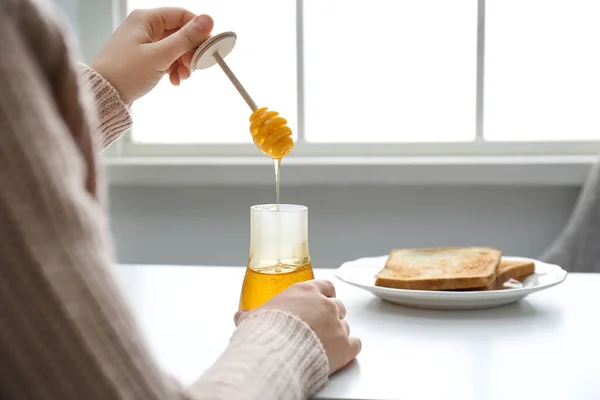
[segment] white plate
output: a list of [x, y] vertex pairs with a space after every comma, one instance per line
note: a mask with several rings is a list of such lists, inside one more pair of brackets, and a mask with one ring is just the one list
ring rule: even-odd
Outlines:
[[366, 290], [387, 301], [405, 306], [421, 308], [456, 310], [492, 308], [516, 302], [535, 292], [543, 290], [559, 284], [566, 279], [567, 272], [559, 266], [542, 262], [537, 260], [521, 257], [502, 257], [506, 260], [527, 260], [535, 263], [535, 272], [524, 280], [522, 288], [485, 291], [436, 291], [399, 289], [380, 287], [374, 285], [376, 274], [383, 268], [388, 256], [362, 258], [345, 263], [334, 272], [335, 276], [342, 281]]

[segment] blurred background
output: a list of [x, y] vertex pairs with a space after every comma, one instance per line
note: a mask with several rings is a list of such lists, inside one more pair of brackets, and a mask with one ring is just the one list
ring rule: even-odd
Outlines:
[[[121, 20], [133, 9], [180, 5], [198, 13], [209, 13], [215, 20], [214, 34], [232, 29], [238, 36], [236, 47], [226, 60], [257, 103], [280, 112], [289, 122], [298, 145], [282, 165], [281, 202], [307, 205], [309, 210], [309, 244], [314, 267], [337, 267], [344, 261], [361, 257], [387, 254], [392, 248], [464, 245], [491, 245], [510, 255], [538, 257], [559, 234], [568, 219], [587, 172], [600, 151], [600, 3], [592, 0], [455, 0], [345, 0], [295, 1], [287, 0], [56, 0], [79, 39], [81, 60], [89, 64]], [[165, 78], [153, 92], [133, 105], [134, 127], [103, 155], [110, 184], [110, 213], [119, 263], [215, 265], [246, 265], [249, 246], [249, 206], [273, 202], [276, 194], [271, 161], [254, 148], [248, 129], [250, 110], [218, 67], [197, 71], [181, 87], [172, 87]]]

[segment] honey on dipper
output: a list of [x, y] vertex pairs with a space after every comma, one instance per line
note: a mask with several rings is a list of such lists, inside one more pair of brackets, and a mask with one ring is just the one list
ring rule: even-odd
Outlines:
[[250, 254], [241, 293], [239, 309], [248, 310], [258, 307], [294, 283], [314, 279], [308, 248], [307, 235], [307, 208], [302, 206], [283, 205], [284, 209], [280, 211], [279, 193], [280, 171], [281, 160], [293, 149], [292, 131], [287, 125], [287, 121], [276, 112], [265, 107], [258, 108], [255, 103], [223, 59], [229, 54], [235, 45], [236, 35], [232, 32], [225, 32], [208, 39], [195, 53], [190, 64], [201, 70], [218, 63], [253, 112], [249, 118], [250, 131], [254, 143], [259, 150], [273, 160], [276, 180], [276, 205], [274, 211], [267, 206], [252, 206], [251, 211], [251, 239]]
[[291, 137], [292, 131], [287, 125], [287, 121], [284, 118], [280, 117], [278, 112], [274, 111], [270, 111], [265, 107], [254, 110], [250, 117], [250, 129], [255, 145], [265, 154], [274, 160], [280, 160], [291, 151], [294, 145], [293, 141]]
[[292, 132], [290, 128], [286, 125], [287, 121], [283, 118], [278, 116], [278, 112], [274, 111], [269, 111], [264, 107], [255, 110], [250, 117], [250, 130], [255, 144], [261, 151], [272, 159], [274, 163], [276, 187], [276, 210], [279, 211], [279, 206], [280, 170], [282, 158], [290, 152], [294, 145], [293, 141], [291, 137]]

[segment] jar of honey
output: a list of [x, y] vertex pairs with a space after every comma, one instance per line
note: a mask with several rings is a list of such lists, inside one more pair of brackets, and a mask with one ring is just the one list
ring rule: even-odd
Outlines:
[[278, 212], [275, 204], [251, 206], [251, 235], [249, 259], [242, 287], [239, 310], [250, 310], [260, 306], [279, 293], [295, 283], [314, 279], [308, 244], [308, 210], [306, 206], [285, 204], [280, 204]]

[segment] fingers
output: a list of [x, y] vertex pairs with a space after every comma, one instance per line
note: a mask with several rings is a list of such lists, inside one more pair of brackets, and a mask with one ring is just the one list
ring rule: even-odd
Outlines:
[[162, 57], [165, 64], [169, 65], [191, 50], [197, 47], [209, 37], [214, 24], [212, 18], [207, 15], [200, 15], [193, 18], [176, 32], [151, 45], [155, 48], [158, 57]]
[[359, 338], [355, 337], [349, 337], [349, 345], [353, 360], [360, 352], [362, 348], [362, 344]]
[[236, 312], [234, 316], [234, 322], [237, 327], [243, 320], [246, 316], [247, 315], [247, 311], [244, 310], [240, 310]]
[[170, 7], [161, 7], [163, 8], [143, 9], [137, 9], [132, 11], [128, 17], [128, 21], [134, 21], [133, 23], [144, 29], [150, 37], [152, 42], [158, 41], [176, 32], [197, 15], [192, 12], [182, 8]]
[[163, 26], [165, 31], [169, 31], [179, 29], [185, 25], [197, 15], [190, 11], [183, 8], [175, 7], [161, 7], [150, 10], [152, 13], [159, 16], [163, 22]]
[[186, 67], [183, 65], [179, 65], [177, 69], [178, 74], [180, 79], [183, 80], [188, 79], [190, 76], [190, 70]]
[[240, 317], [242, 313], [241, 309], [240, 311], [239, 309], [234, 315], [234, 323], [237, 325], [238, 320]]
[[170, 75], [172, 73], [177, 70], [177, 69], [179, 65], [179, 60], [177, 60], [171, 64], [166, 71], [166, 73]]
[[317, 288], [321, 293], [327, 297], [331, 297], [332, 298], [336, 296], [336, 293], [334, 285], [329, 281], [325, 280], [314, 280], [309, 283], [311, 284]]
[[180, 79], [178, 74], [177, 71], [174, 71], [169, 74], [169, 79], [172, 85], [175, 86], [179, 86], [181, 82], [181, 79]]
[[348, 336], [350, 335], [350, 328], [348, 322], [346, 320], [342, 319], [340, 322], [342, 326], [342, 327]]
[[169, 75], [170, 81], [174, 86], [178, 86], [184, 80], [188, 79], [191, 75], [190, 69], [186, 66], [184, 66], [182, 60], [178, 59], [170, 65], [166, 72]]
[[189, 68], [190, 67], [192, 56], [193, 58], [194, 51], [189, 51], [187, 52], [181, 56], [180, 61], [183, 65]]
[[347, 313], [346, 307], [345, 306], [341, 300], [337, 298], [332, 298], [331, 301], [333, 301], [336, 305], [338, 309], [338, 314], [340, 319], [344, 319]]

